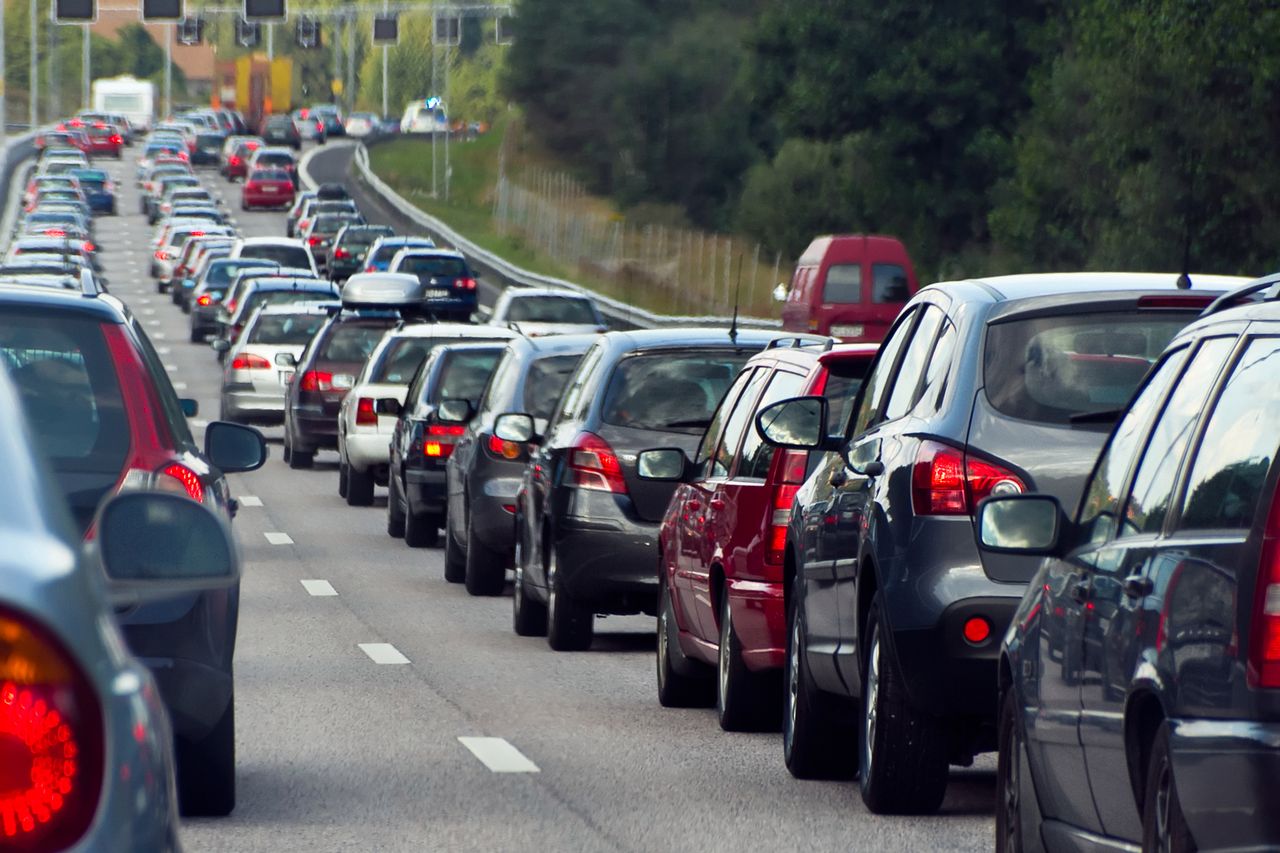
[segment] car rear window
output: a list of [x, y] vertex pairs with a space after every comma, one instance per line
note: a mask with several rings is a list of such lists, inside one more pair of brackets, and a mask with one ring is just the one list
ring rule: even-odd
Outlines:
[[433, 403], [446, 399], [464, 399], [470, 401], [474, 407], [478, 402], [502, 353], [501, 349], [449, 352], [445, 354], [445, 361], [435, 393]]
[[988, 400], [997, 411], [1015, 418], [1051, 424], [1069, 424], [1073, 416], [1122, 408], [1166, 345], [1194, 315], [1111, 313], [1036, 318], [996, 323], [988, 328], [985, 351], [984, 380]]
[[263, 181], [286, 182], [292, 181], [286, 171], [275, 169], [261, 169], [255, 171], [250, 177], [250, 181]]
[[259, 290], [249, 294], [238, 312], [242, 316], [248, 316], [258, 305], [271, 304], [286, 304], [290, 303], [314, 301], [331, 298], [330, 293], [310, 290], [273, 290], [263, 291]]
[[205, 279], [209, 285], [224, 287], [228, 285], [241, 271], [249, 269], [267, 269], [272, 268], [251, 262], [245, 262], [230, 260], [226, 262], [211, 265]]
[[530, 296], [512, 299], [507, 314], [509, 320], [519, 322], [537, 322], [579, 324], [593, 324], [597, 321], [592, 305], [588, 300], [570, 297], [550, 296]]
[[392, 340], [381, 354], [379, 361], [370, 373], [370, 382], [400, 384], [408, 384], [429, 353], [440, 341], [429, 338], [403, 336]]
[[344, 246], [367, 246], [371, 244], [381, 237], [386, 236], [386, 232], [379, 230], [350, 229], [342, 235], [341, 241]]
[[832, 361], [827, 366], [827, 380], [822, 394], [830, 403], [830, 415], [827, 423], [843, 428], [851, 415], [854, 402], [870, 368], [871, 359]]
[[246, 258], [256, 258], [275, 262], [281, 266], [305, 269], [312, 269], [311, 257], [306, 249], [298, 246], [263, 244], [243, 246], [239, 257]]
[[352, 220], [353, 216], [349, 214], [347, 215], [326, 215], [318, 217], [315, 221], [311, 232], [335, 233]]
[[861, 302], [861, 266], [857, 264], [837, 264], [829, 267], [827, 273], [823, 291], [822, 301], [826, 303], [853, 304]]
[[872, 301], [877, 304], [894, 303], [904, 303], [909, 299], [910, 294], [908, 277], [904, 268], [896, 264], [888, 264], [880, 263], [872, 265], [872, 284], [873, 288]]
[[700, 435], [709, 424], [717, 405], [751, 353], [694, 351], [669, 351], [627, 357], [616, 366], [610, 379], [603, 406], [603, 421], [616, 426]]
[[265, 152], [258, 155], [256, 159], [255, 165], [278, 166], [294, 166], [294, 158], [289, 154], [283, 152], [277, 153]]
[[538, 418], [550, 418], [569, 380], [582, 358], [582, 354], [542, 357], [531, 364], [525, 381], [524, 394], [524, 411]]
[[[361, 323], [341, 323], [332, 332], [325, 344], [319, 360], [335, 362], [364, 362], [374, 350], [387, 328], [383, 325], [372, 325]], [[411, 370], [403, 381], [407, 383], [413, 374]]]
[[8, 372], [18, 392], [33, 435], [48, 456], [55, 470], [73, 470], [111, 474], [122, 469], [130, 444], [130, 433], [124, 411], [124, 404], [111, 357], [106, 348], [100, 324], [87, 318], [42, 315], [23, 311], [0, 311], [0, 363]]
[[325, 314], [271, 314], [260, 316], [252, 330], [248, 342], [267, 345], [306, 345], [327, 319]]
[[461, 277], [467, 275], [467, 268], [463, 259], [446, 256], [420, 255], [409, 255], [401, 259], [397, 271], [421, 276], [425, 275], [435, 277]]

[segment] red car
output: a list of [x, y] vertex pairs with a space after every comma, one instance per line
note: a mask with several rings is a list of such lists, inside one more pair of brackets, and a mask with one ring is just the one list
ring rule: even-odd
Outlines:
[[824, 395], [831, 405], [831, 424], [845, 422], [878, 347], [872, 344], [804, 345], [783, 339], [749, 360], [729, 389], [705, 433], [695, 461], [671, 498], [659, 534], [658, 690], [660, 703], [669, 707], [709, 704], [714, 695], [721, 727], [727, 730], [759, 730], [776, 726], [782, 706], [780, 689], [786, 644], [783, 549], [792, 500], [806, 476], [809, 452], [776, 449], [764, 442], [754, 424], [759, 411], [775, 402], [799, 395]]
[[262, 145], [260, 141], [252, 140], [237, 144], [227, 157], [223, 172], [225, 178], [230, 182], [247, 177], [248, 172], [248, 164], [253, 155]]
[[105, 123], [96, 123], [85, 128], [88, 140], [88, 149], [87, 153], [91, 156], [112, 156], [119, 160], [122, 156], [123, 138], [116, 129]]
[[245, 210], [261, 207], [279, 208], [291, 206], [294, 200], [294, 187], [292, 177], [284, 169], [259, 169], [251, 173], [242, 188], [241, 208]]

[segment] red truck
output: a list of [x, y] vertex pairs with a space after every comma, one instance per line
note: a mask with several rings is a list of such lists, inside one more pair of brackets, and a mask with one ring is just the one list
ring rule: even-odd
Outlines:
[[905, 246], [897, 238], [875, 235], [828, 235], [815, 238], [799, 259], [789, 287], [780, 284], [774, 297], [782, 302], [782, 317], [784, 330], [829, 335], [853, 343], [879, 343], [900, 310], [920, 287]]

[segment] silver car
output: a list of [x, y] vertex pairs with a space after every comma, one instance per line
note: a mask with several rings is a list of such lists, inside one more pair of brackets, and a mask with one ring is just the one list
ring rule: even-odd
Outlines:
[[608, 326], [595, 303], [590, 297], [571, 291], [546, 288], [507, 288], [498, 297], [489, 320], [490, 324], [513, 328], [530, 337], [535, 337], [552, 334], [588, 334], [607, 331]]
[[[254, 312], [227, 357], [221, 388], [220, 419], [243, 423], [282, 424], [286, 388], [294, 374], [294, 365], [307, 344], [332, 312], [340, 308], [340, 302], [334, 301], [273, 304], [265, 304]], [[291, 357], [281, 359], [283, 353]]]

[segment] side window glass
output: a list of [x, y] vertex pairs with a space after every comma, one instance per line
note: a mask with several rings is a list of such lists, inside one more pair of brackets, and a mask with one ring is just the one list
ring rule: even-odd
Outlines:
[[1079, 520], [1090, 544], [1098, 544], [1109, 539], [1115, 532], [1121, 494], [1140, 440], [1145, 436], [1157, 410], [1186, 361], [1188, 350], [1184, 348], [1174, 352], [1157, 366], [1118, 425], [1108, 445], [1104, 450], [1084, 491]]
[[884, 414], [884, 420], [893, 420], [904, 415], [912, 409], [917, 401], [922, 373], [933, 348], [936, 337], [945, 315], [938, 309], [929, 305], [925, 311], [917, 330], [914, 334], [903, 358], [902, 365], [894, 382]]
[[804, 376], [777, 370], [757, 405], [752, 407], [740, 456], [740, 462], [735, 476], [742, 478], [751, 478], [762, 479], [766, 478], [773, 458], [773, 447], [764, 442], [755, 426], [755, 417], [760, 410], [772, 404], [801, 394], [804, 386]]
[[196, 445], [178, 397], [158, 354], [138, 322], [134, 320], [132, 324], [139, 346], [143, 361], [151, 377], [155, 392], [161, 403], [162, 413], [159, 418], [164, 421], [176, 444], [189, 449], [195, 449]]
[[769, 369], [758, 369], [754, 374], [735, 404], [726, 424], [723, 437], [717, 448], [710, 477], [726, 477], [732, 469], [733, 458], [742, 442], [742, 438], [748, 427], [756, 410], [755, 403], [761, 388], [770, 375]]
[[753, 371], [743, 370], [736, 378], [722, 400], [704, 434], [694, 461], [699, 467], [700, 476], [706, 477], [715, 476], [709, 463], [714, 452], [720, 442], [730, 413], [744, 386], [751, 380]]
[[957, 333], [954, 326], [948, 322], [944, 322], [942, 329], [925, 370], [924, 382], [919, 398], [917, 408], [923, 415], [939, 411], [944, 396], [948, 377], [957, 342]]
[[1280, 422], [1280, 398], [1275, 393], [1275, 380], [1280, 362], [1280, 338], [1262, 338], [1250, 343], [1236, 366], [1210, 416], [1189, 477], [1179, 528], [1191, 530], [1229, 529], [1246, 530], [1251, 527], [1256, 509], [1261, 501], [1263, 485], [1277, 453], [1277, 426]]
[[559, 413], [559, 419], [572, 418], [578, 407], [584, 385], [595, 371], [603, 356], [603, 348], [597, 345], [591, 349], [584, 359], [566, 391]]
[[860, 264], [834, 264], [828, 267], [823, 288], [822, 303], [856, 304], [861, 302], [862, 278], [862, 269]]
[[1123, 521], [1118, 536], [1158, 533], [1169, 511], [1178, 471], [1207, 396], [1222, 365], [1234, 342], [1226, 337], [1208, 340], [1199, 348], [1156, 423], [1145, 451], [1136, 471], [1130, 496], [1122, 515]]
[[898, 264], [872, 264], [872, 301], [877, 304], [894, 303], [905, 303], [910, 297], [908, 278], [904, 269]]
[[891, 376], [906, 340], [915, 323], [915, 312], [902, 318], [889, 337], [882, 346], [874, 368], [864, 387], [864, 391], [850, 435], [855, 436], [864, 432], [870, 427], [872, 418], [879, 410]]

